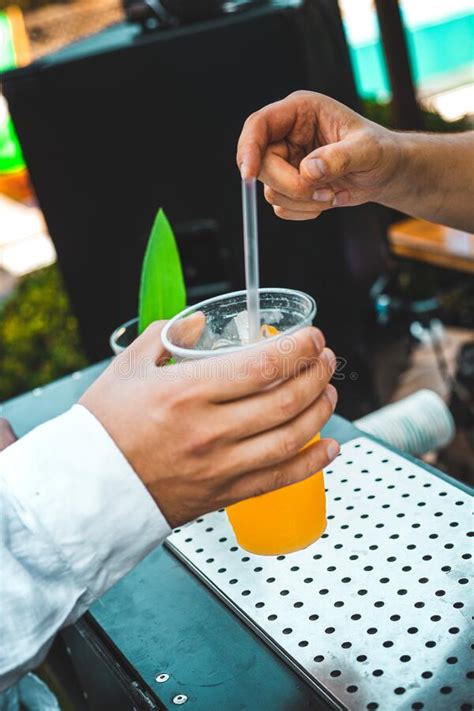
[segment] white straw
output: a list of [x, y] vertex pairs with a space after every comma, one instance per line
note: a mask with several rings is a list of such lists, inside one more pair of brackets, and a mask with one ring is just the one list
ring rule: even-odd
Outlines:
[[242, 201], [244, 236], [245, 274], [246, 278], [247, 304], [249, 327], [249, 342], [254, 342], [259, 339], [260, 325], [259, 300], [259, 265], [258, 232], [256, 194], [256, 182], [254, 178], [249, 180], [242, 180]]

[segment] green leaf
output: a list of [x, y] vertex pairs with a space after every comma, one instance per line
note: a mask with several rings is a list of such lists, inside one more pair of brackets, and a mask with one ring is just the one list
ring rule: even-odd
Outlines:
[[171, 226], [163, 210], [159, 209], [148, 242], [142, 267], [139, 300], [139, 334], [150, 324], [157, 319], [169, 319], [181, 311], [186, 306], [186, 294], [179, 252]]

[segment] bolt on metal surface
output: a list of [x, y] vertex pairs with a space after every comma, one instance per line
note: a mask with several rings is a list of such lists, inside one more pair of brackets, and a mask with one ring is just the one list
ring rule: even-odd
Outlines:
[[187, 695], [183, 694], [179, 694], [175, 696], [174, 696], [172, 700], [173, 704], [177, 705], [181, 705], [185, 704], [188, 700], [188, 699]]

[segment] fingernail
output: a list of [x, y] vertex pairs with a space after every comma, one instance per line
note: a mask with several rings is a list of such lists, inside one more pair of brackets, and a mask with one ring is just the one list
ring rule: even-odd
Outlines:
[[335, 387], [329, 384], [326, 388], [325, 393], [326, 396], [330, 402], [333, 408], [334, 409], [337, 403], [338, 396], [337, 391]]
[[315, 344], [318, 351], [319, 352], [323, 350], [324, 349], [325, 341], [324, 337], [322, 333], [319, 329], [313, 329], [313, 339]]
[[327, 447], [327, 455], [330, 461], [332, 461], [336, 458], [339, 453], [340, 449], [339, 444], [335, 441], [331, 441]]
[[313, 200], [323, 202], [327, 202], [333, 198], [334, 194], [332, 190], [325, 188], [326, 189], [321, 189], [314, 192], [312, 198], [313, 196]]
[[242, 180], [248, 180], [249, 176], [248, 168], [244, 160], [240, 165], [240, 172]]
[[190, 348], [196, 344], [202, 333], [206, 324], [205, 314], [201, 311], [197, 311], [192, 314], [182, 319], [180, 319], [170, 328], [169, 336], [172, 342], [179, 347]]
[[325, 161], [321, 159], [317, 158], [307, 160], [305, 164], [307, 173], [314, 179], [317, 180], [323, 177], [327, 171], [327, 167]]

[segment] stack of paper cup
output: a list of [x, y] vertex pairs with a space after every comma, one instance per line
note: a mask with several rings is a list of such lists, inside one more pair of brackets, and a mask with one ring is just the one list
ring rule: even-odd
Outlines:
[[455, 424], [449, 409], [439, 395], [429, 389], [422, 389], [417, 392], [395, 403], [386, 406], [354, 422], [355, 426], [399, 449], [414, 455], [422, 455], [432, 450], [436, 450], [447, 445], [455, 435]]

